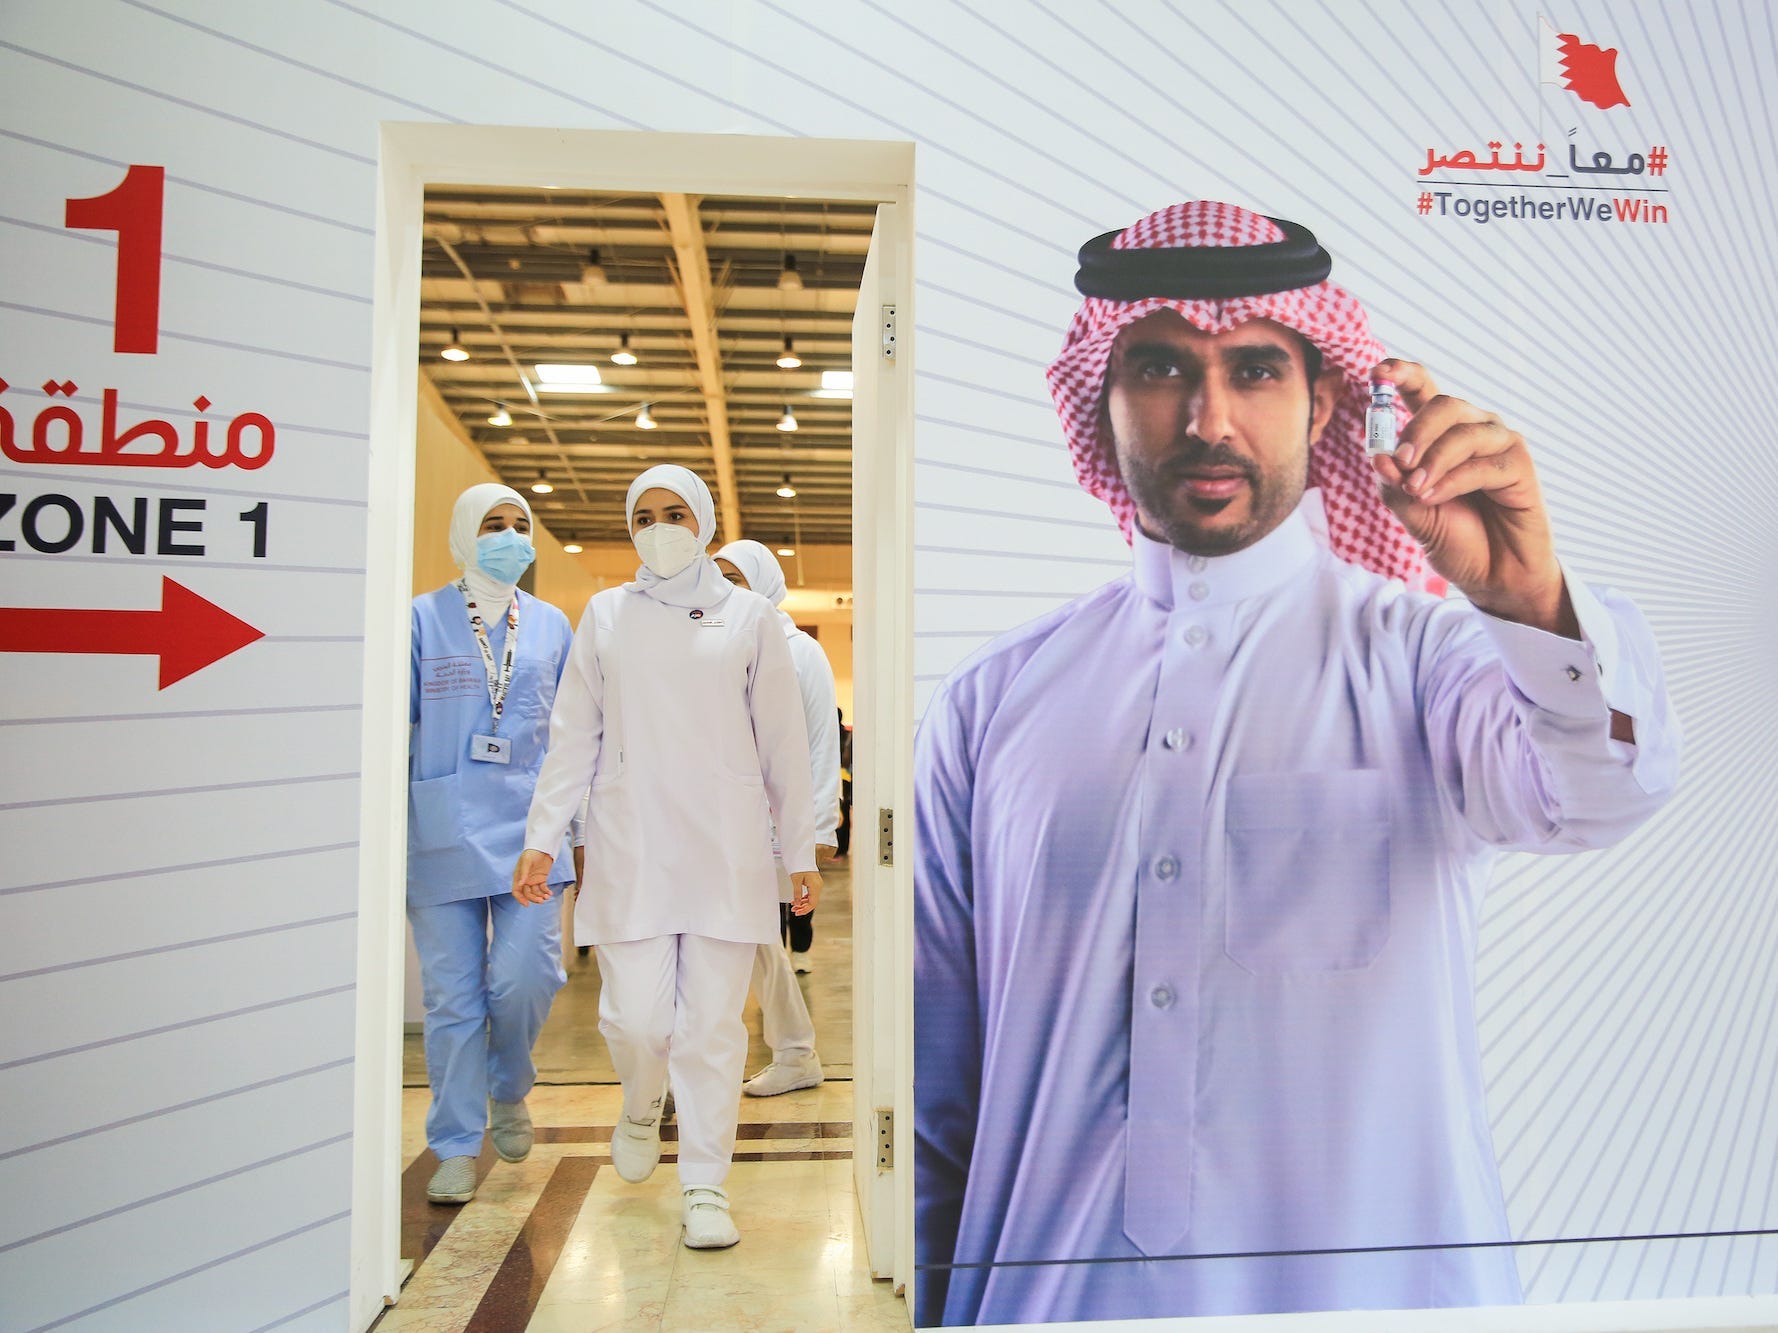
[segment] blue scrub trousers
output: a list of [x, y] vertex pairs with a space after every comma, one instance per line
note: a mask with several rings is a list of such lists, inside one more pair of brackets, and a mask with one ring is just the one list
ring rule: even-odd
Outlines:
[[555, 895], [546, 903], [527, 907], [508, 894], [407, 908], [421, 965], [424, 1006], [424, 1045], [432, 1098], [426, 1125], [428, 1143], [437, 1158], [479, 1155], [488, 1121], [488, 1099], [510, 1104], [523, 1100], [536, 1080], [532, 1050], [556, 993], [567, 980], [561, 965], [561, 901]]

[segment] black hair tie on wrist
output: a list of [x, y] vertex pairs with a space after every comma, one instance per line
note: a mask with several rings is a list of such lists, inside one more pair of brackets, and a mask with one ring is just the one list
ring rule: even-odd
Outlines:
[[1216, 299], [1272, 293], [1312, 286], [1326, 279], [1333, 268], [1331, 257], [1306, 227], [1282, 219], [1269, 218], [1285, 235], [1276, 243], [1242, 246], [1201, 246], [1113, 249], [1110, 243], [1120, 232], [1107, 232], [1088, 241], [1080, 250], [1075, 285], [1083, 296], [1122, 301], [1150, 298], [1181, 299]]

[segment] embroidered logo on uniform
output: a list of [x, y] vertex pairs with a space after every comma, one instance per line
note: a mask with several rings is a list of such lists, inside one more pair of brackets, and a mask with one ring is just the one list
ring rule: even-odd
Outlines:
[[694, 609], [689, 612], [689, 616], [693, 621], [701, 620], [704, 616], [703, 610], [699, 609]]

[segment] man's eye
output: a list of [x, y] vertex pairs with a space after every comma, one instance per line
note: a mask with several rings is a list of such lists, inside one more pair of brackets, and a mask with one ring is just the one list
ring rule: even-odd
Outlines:
[[1174, 378], [1180, 375], [1181, 371], [1177, 362], [1167, 358], [1148, 358], [1137, 362], [1135, 368], [1137, 374], [1144, 379]]
[[1278, 370], [1272, 365], [1265, 363], [1251, 363], [1237, 368], [1236, 377], [1240, 381], [1251, 382], [1273, 381], [1279, 378]]

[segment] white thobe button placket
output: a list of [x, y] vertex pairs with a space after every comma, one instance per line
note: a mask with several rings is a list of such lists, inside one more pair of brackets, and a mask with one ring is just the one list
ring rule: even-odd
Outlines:
[[[1205, 623], [1227, 615], [1192, 603], [1189, 598], [1171, 613], [1156, 683], [1151, 728], [1167, 728], [1142, 755], [1140, 837], [1143, 865], [1138, 877], [1133, 968], [1123, 1230], [1132, 1243], [1145, 1254], [1171, 1254], [1183, 1241], [1190, 1226], [1200, 1032], [1199, 974], [1202, 909], [1202, 833], [1197, 813], [1205, 809], [1212, 758], [1194, 740], [1195, 720], [1210, 717], [1226, 666]], [[1168, 723], [1193, 718], [1194, 729]]]

